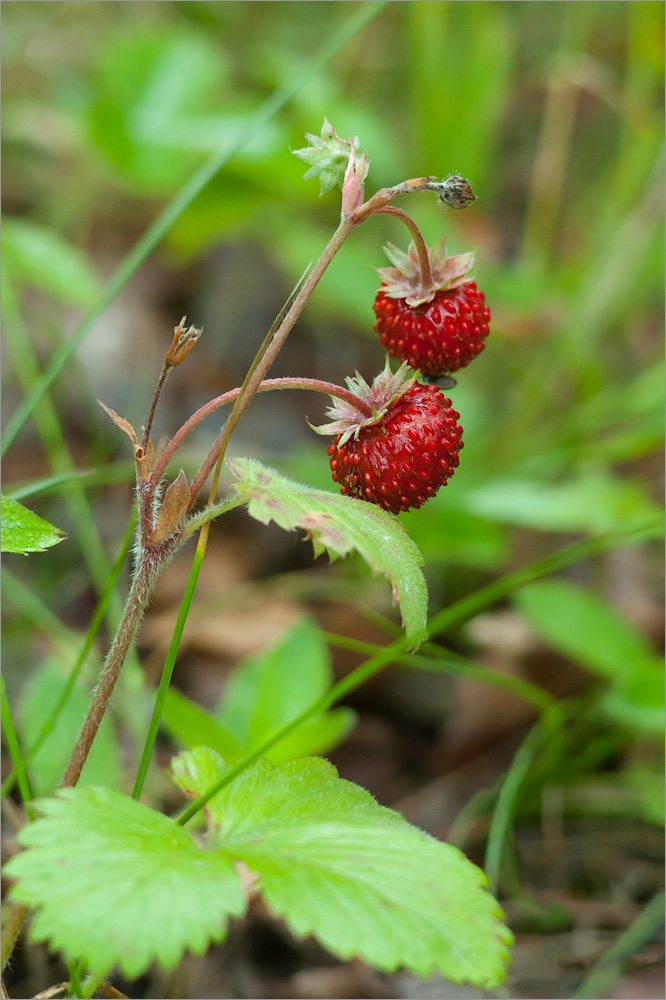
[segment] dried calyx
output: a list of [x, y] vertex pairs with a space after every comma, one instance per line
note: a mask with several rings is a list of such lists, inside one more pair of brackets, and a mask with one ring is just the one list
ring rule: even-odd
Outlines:
[[419, 256], [415, 242], [411, 243], [406, 254], [392, 244], [388, 244], [384, 249], [387, 256], [394, 266], [376, 269], [382, 281], [384, 294], [391, 298], [404, 299], [411, 308], [430, 302], [438, 291], [453, 290], [471, 279], [476, 260], [474, 252], [450, 256], [446, 255], [446, 238], [444, 237], [430, 249], [426, 248], [429, 269], [424, 268]]
[[346, 379], [347, 389], [373, 410], [371, 415], [367, 415], [364, 408], [357, 407], [347, 400], [333, 397], [333, 405], [325, 412], [332, 422], [318, 427], [310, 425], [315, 432], [322, 435], [340, 435], [339, 444], [343, 444], [353, 436], [357, 437], [362, 429], [379, 423], [393, 405], [415, 382], [416, 374], [404, 363], [395, 374], [391, 371], [387, 356], [385, 368], [373, 381], [370, 386], [357, 371], [355, 377]]

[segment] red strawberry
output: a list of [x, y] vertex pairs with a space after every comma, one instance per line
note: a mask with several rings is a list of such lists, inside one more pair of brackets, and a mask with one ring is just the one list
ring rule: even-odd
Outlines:
[[490, 315], [484, 296], [469, 277], [475, 262], [473, 253], [447, 257], [444, 239], [429, 251], [425, 248], [421, 259], [413, 242], [406, 255], [390, 244], [385, 252], [397, 267], [378, 269], [382, 282], [373, 306], [377, 317], [374, 328], [390, 355], [404, 361], [425, 374], [436, 377], [463, 368], [484, 349]]
[[371, 388], [357, 373], [357, 379], [347, 379], [348, 388], [372, 407], [374, 415], [367, 417], [349, 402], [337, 400], [328, 412], [334, 419], [329, 426], [317, 429], [322, 433], [337, 433], [336, 441], [328, 449], [333, 481], [340, 483], [340, 491], [376, 504], [394, 513], [420, 507], [452, 476], [458, 464], [458, 453], [462, 446], [462, 429], [457, 422], [459, 415], [436, 386], [419, 384], [412, 376], [405, 378], [405, 364], [395, 376], [391, 374], [387, 361], [386, 369], [374, 381]]

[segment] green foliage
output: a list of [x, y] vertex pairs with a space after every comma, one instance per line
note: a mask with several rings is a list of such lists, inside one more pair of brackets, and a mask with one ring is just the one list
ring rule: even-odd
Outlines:
[[[80, 727], [90, 703], [89, 691], [84, 684], [76, 684], [47, 738], [29, 760], [28, 773], [34, 794], [40, 796], [50, 793], [57, 787], [63, 775], [72, 750], [72, 737]], [[20, 733], [24, 746], [31, 748], [40, 735], [45, 724], [59, 700], [68, 679], [67, 674], [62, 664], [49, 658], [41, 664], [26, 686], [22, 694], [19, 717]], [[112, 788], [120, 788], [121, 771], [119, 747], [111, 718], [104, 718], [82, 773], [80, 785], [100, 785]]]
[[90, 138], [115, 174], [137, 191], [169, 193], [182, 182], [196, 164], [200, 154], [218, 148], [226, 141], [232, 142], [243, 122], [235, 116], [218, 112], [219, 100], [225, 92], [226, 64], [220, 48], [205, 33], [146, 25], [130, 33], [120, 32], [109, 38], [101, 50], [92, 101], [87, 111]]
[[642, 635], [607, 605], [581, 586], [562, 579], [555, 579], [536, 582], [520, 590], [515, 597], [518, 606], [530, 623], [548, 642], [588, 668], [608, 678], [627, 676], [639, 664], [652, 656], [652, 650]]
[[[501, 911], [485, 888], [485, 876], [457, 850], [418, 831], [397, 814], [381, 806], [363, 789], [339, 778], [333, 766], [320, 759], [300, 759], [275, 766], [261, 759], [208, 804], [209, 842], [204, 850], [184, 828], [128, 798], [106, 789], [67, 789], [37, 804], [42, 817], [19, 834], [24, 851], [5, 867], [14, 882], [12, 897], [38, 909], [31, 926], [32, 939], [47, 941], [70, 961], [83, 961], [93, 972], [105, 973], [116, 964], [129, 977], [137, 977], [155, 960], [166, 969], [175, 966], [186, 948], [200, 955], [211, 940], [222, 940], [229, 916], [241, 916], [247, 901], [234, 862], [243, 861], [258, 878], [258, 886], [271, 911], [283, 917], [297, 936], [312, 934], [342, 959], [357, 955], [389, 971], [403, 965], [424, 975], [435, 968], [454, 981], [469, 981], [489, 987], [502, 981], [511, 936], [501, 922]], [[173, 760], [175, 779], [188, 794], [199, 794], [224, 772], [225, 765], [212, 750], [200, 747]]]
[[497, 479], [474, 488], [467, 493], [468, 510], [495, 523], [517, 525], [543, 531], [580, 531], [599, 534], [641, 523], [659, 512], [659, 508], [649, 496], [642, 483], [628, 478], [620, 478], [606, 474], [591, 473], [557, 484], [540, 481], [536, 478], [513, 477], [509, 479]]
[[[485, 878], [459, 851], [418, 831], [396, 813], [379, 805], [364, 789], [338, 778], [335, 768], [322, 759], [292, 760], [276, 767], [261, 759], [207, 804], [214, 835], [212, 843], [243, 861], [259, 876], [259, 888], [271, 911], [283, 917], [296, 935], [314, 934], [328, 949], [343, 959], [358, 955], [379, 968], [390, 971], [402, 965], [424, 975], [435, 968], [455, 982], [468, 981], [489, 986], [500, 982], [510, 936], [499, 920], [502, 912], [484, 888]], [[219, 778], [225, 767], [204, 747], [176, 758], [174, 769], [178, 782], [191, 794], [202, 793], [211, 783], [213, 769]]]
[[515, 599], [518, 606], [537, 633], [551, 645], [581, 665], [611, 681], [611, 688], [602, 698], [601, 705], [610, 716], [620, 722], [659, 735], [664, 730], [664, 666], [642, 634], [623, 619], [608, 605], [580, 586], [560, 579], [535, 582], [517, 592]]
[[3, 217], [1, 243], [3, 280], [31, 286], [61, 302], [81, 306], [91, 305], [99, 293], [99, 281], [83, 253], [69, 244], [50, 228], [18, 218]]
[[250, 459], [228, 458], [227, 465], [238, 480], [234, 485], [238, 493], [249, 500], [248, 513], [266, 525], [272, 521], [286, 530], [305, 529], [312, 540], [316, 556], [326, 551], [332, 559], [357, 550], [374, 572], [382, 572], [392, 584], [394, 601], [400, 605], [405, 632], [411, 645], [417, 647], [426, 635], [427, 591], [421, 567], [422, 557], [397, 518], [375, 506], [356, 499], [317, 490], [292, 481]]
[[1, 500], [2, 532], [2, 551], [16, 553], [40, 552], [63, 541], [65, 536], [63, 532], [36, 514], [13, 499], [3, 496]]
[[[228, 760], [254, 751], [277, 731], [303, 713], [330, 689], [333, 679], [327, 647], [314, 623], [304, 618], [261, 654], [239, 665], [230, 676], [215, 714], [211, 714], [190, 701], [174, 689], [169, 690], [165, 704], [164, 721], [170, 733], [187, 746], [206, 745]], [[350, 709], [341, 708], [309, 718], [266, 752], [266, 758], [275, 763], [297, 756], [323, 753], [338, 744], [354, 725], [355, 715]]]
[[201, 848], [189, 833], [165, 817], [112, 790], [97, 788], [61, 790], [56, 797], [39, 801], [42, 818], [21, 831], [20, 842], [26, 849], [11, 861], [7, 872], [16, 880], [13, 896], [38, 910], [31, 924], [31, 936], [38, 941], [47, 941], [70, 962], [82, 961], [93, 973], [104, 974], [115, 964], [129, 977], [138, 977], [155, 960], [165, 968], [175, 967], [186, 949], [201, 955], [211, 942], [223, 939], [229, 916], [240, 916], [246, 908], [246, 897], [230, 856]]
[[[3, 23], [5, 193], [12, 212], [3, 229], [3, 287], [15, 337], [35, 339], [34, 377], [17, 359], [8, 390], [28, 393], [7, 426], [6, 445], [30, 416], [40, 416], [39, 398], [138, 266], [154, 253], [151, 292], [163, 310], [182, 295], [206, 303], [205, 272], [233, 261], [240, 241], [256, 256], [247, 282], [232, 276], [234, 310], [226, 314], [240, 354], [253, 335], [245, 324], [274, 276], [290, 288], [308, 260], [318, 256], [338, 218], [334, 198], [318, 203], [315, 185], [301, 183], [302, 169], [288, 153], [327, 114], [343, 135], [358, 135], [373, 159], [369, 190], [416, 174], [458, 171], [470, 177], [479, 199], [471, 213], [443, 213], [425, 198], [412, 208], [429, 244], [447, 233], [452, 253], [478, 247], [479, 279], [493, 314], [488, 348], [451, 393], [465, 429], [465, 452], [450, 488], [402, 522], [425, 556], [435, 623], [451, 621], [436, 602], [445, 594], [459, 622], [501, 597], [507, 571], [556, 546], [556, 532], [622, 538], [657, 512], [652, 460], [663, 444], [663, 23], [663, 4], [438, 4], [418, 3], [362, 7], [348, 40], [365, 18], [380, 17], [330, 64], [320, 42], [339, 33], [345, 5], [264, 4], [259, 34], [250, 4], [64, 4], [51, 22], [51, 5], [5, 4]], [[125, 849], [122, 831], [160, 818], [105, 793], [83, 791], [53, 802], [35, 830], [54, 830], [53, 854], [46, 842], [26, 852], [28, 868], [43, 851], [37, 931], [74, 959], [99, 949], [100, 970], [117, 956], [128, 975], [155, 959], [167, 964], [223, 935], [231, 899], [241, 913], [245, 903], [225, 856], [201, 851], [182, 837], [168, 853], [157, 821], [152, 866], [150, 835]], [[663, 821], [663, 783], [655, 771], [626, 764], [651, 752], [662, 729], [663, 673], [650, 644], [607, 603], [561, 580], [520, 592], [517, 605], [544, 640], [592, 673], [595, 684], [564, 729], [519, 751], [499, 802], [490, 849], [493, 876], [503, 887], [501, 863], [511, 845], [510, 825], [538, 816], [549, 784], [562, 789], [565, 809], [576, 815]], [[189, 744], [207, 742], [228, 759], [247, 751], [290, 715], [288, 700], [326, 689], [320, 659], [309, 673], [293, 633], [235, 675], [226, 700], [211, 714], [174, 694], [166, 711], [171, 730]], [[394, 218], [376, 218], [354, 235], [323, 279], [295, 335], [325, 378], [373, 365], [372, 303], [381, 243], [403, 237]], [[284, 840], [271, 869], [265, 849], [269, 819], [255, 847], [276, 912], [349, 950], [344, 928], [316, 913], [316, 901], [289, 883]], [[39, 593], [54, 610], [89, 593], [84, 560], [89, 540], [83, 532], [80, 550], [71, 542], [29, 566], [41, 575]], [[56, 665], [43, 666], [23, 693], [20, 734], [27, 746], [61, 683]], [[29, 765], [31, 783], [52, 788], [68, 731], [78, 730], [85, 696], [76, 690], [75, 708]], [[338, 709], [301, 727], [270, 755], [325, 750], [346, 728]], [[255, 805], [247, 781], [286, 787], [286, 771], [260, 764], [230, 785], [246, 813]], [[294, 441], [273, 461], [304, 482], [331, 488], [322, 453], [294, 469]], [[86, 867], [79, 884], [71, 862], [72, 918], [64, 922], [58, 860], [82, 845]], [[289, 487], [276, 506], [288, 529], [301, 526], [303, 496]], [[53, 300], [92, 310], [72, 336], [52, 313]], [[399, 594], [409, 634], [423, 635], [421, 599]], [[104, 293], [76, 242], [117, 270]], [[377, 563], [377, 533], [362, 540], [375, 570], [401, 574], [400, 554]], [[76, 461], [101, 461], [91, 427], [82, 427]], [[18, 616], [9, 631], [23, 634], [17, 664], [30, 657], [38, 625], [26, 630]], [[114, 784], [118, 759], [111, 754], [106, 778], [91, 758], [83, 779]], [[112, 479], [104, 457], [85, 489]], [[176, 256], [188, 263], [187, 281], [178, 286], [172, 267]], [[24, 450], [19, 448], [8, 478], [25, 476]], [[52, 434], [44, 447], [53, 470], [61, 471]], [[392, 906], [371, 911], [394, 933]], [[238, 357], [221, 342], [216, 356], [233, 367]], [[210, 756], [204, 786], [217, 780], [219, 764]], [[268, 491], [252, 505], [269, 520]], [[114, 893], [128, 856], [126, 895]], [[66, 486], [66, 474], [42, 480], [45, 487]], [[382, 859], [362, 840], [370, 869]], [[387, 956], [370, 932], [369, 953]], [[168, 909], [176, 926], [157, 932]], [[64, 61], [57, 54], [74, 48], [77, 59]], [[58, 523], [61, 508], [41, 508]], [[162, 890], [174, 857], [177, 873]], [[144, 875], [153, 891], [136, 893]], [[63, 407], [54, 382], [54, 412]], [[49, 524], [51, 546], [61, 539]]]

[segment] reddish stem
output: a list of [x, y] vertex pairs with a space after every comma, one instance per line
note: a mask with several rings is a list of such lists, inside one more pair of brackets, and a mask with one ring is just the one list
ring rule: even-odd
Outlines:
[[400, 219], [409, 229], [413, 239], [418, 255], [423, 287], [432, 287], [433, 281], [427, 245], [426, 244], [418, 227], [412, 218], [405, 212], [401, 209], [391, 206], [387, 206], [376, 209], [373, 214], [390, 214]]
[[[241, 388], [235, 388], [211, 400], [194, 413], [182, 426], [166, 446], [151, 476], [151, 483], [156, 486], [164, 474], [167, 466], [176, 451], [185, 439], [203, 419], [223, 406], [234, 401], [241, 392]], [[354, 406], [365, 416], [371, 417], [373, 412], [370, 405], [350, 391], [336, 384], [314, 379], [286, 377], [266, 380], [260, 383], [257, 392], [263, 392], [279, 389], [296, 389], [316, 391], [340, 398]]]

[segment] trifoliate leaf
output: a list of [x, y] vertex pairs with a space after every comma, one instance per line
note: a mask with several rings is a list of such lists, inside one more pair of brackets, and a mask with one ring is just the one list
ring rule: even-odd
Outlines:
[[411, 645], [416, 647], [426, 636], [427, 590], [421, 567], [422, 556], [397, 519], [380, 508], [364, 501], [315, 489], [293, 481], [251, 459], [235, 457], [227, 459], [227, 465], [238, 481], [234, 484], [238, 493], [249, 500], [248, 513], [266, 525], [272, 520], [286, 530], [305, 529], [312, 541], [316, 556], [326, 550], [332, 558], [357, 550], [373, 571], [383, 573], [392, 583], [394, 602], [400, 604], [403, 626]]
[[[296, 936], [314, 935], [332, 953], [344, 960], [357, 956], [388, 973], [403, 966], [423, 976], [437, 970], [454, 982], [470, 982], [490, 988], [502, 981], [511, 935], [501, 921], [501, 909], [485, 888], [486, 877], [456, 849], [417, 830], [398, 814], [379, 805], [367, 791], [339, 777], [334, 767], [321, 758], [301, 758], [276, 766], [259, 759], [207, 804], [210, 820], [218, 828], [213, 841], [221, 851], [245, 863], [258, 877], [257, 886], [274, 915], [282, 916]], [[212, 751], [201, 748], [181, 756], [176, 764], [181, 786], [198, 795], [210, 786]], [[224, 774], [225, 764], [218, 759], [218, 775]]]
[[40, 552], [64, 540], [64, 533], [15, 500], [3, 496], [1, 500], [2, 542], [2, 551], [25, 554], [29, 552]]
[[44, 817], [23, 828], [17, 839], [26, 850], [11, 860], [4, 870], [16, 883], [11, 891], [14, 898], [37, 909], [31, 925], [31, 936], [62, 952], [68, 961], [81, 962], [94, 973], [104, 974], [116, 964], [130, 979], [141, 975], [154, 960], [166, 969], [175, 967], [186, 949], [201, 955], [210, 942], [223, 939], [229, 917], [243, 914], [247, 898], [229, 854], [201, 849], [190, 833], [166, 817], [118, 793], [102, 788], [76, 788], [61, 791], [55, 798], [38, 801], [37, 807]]

